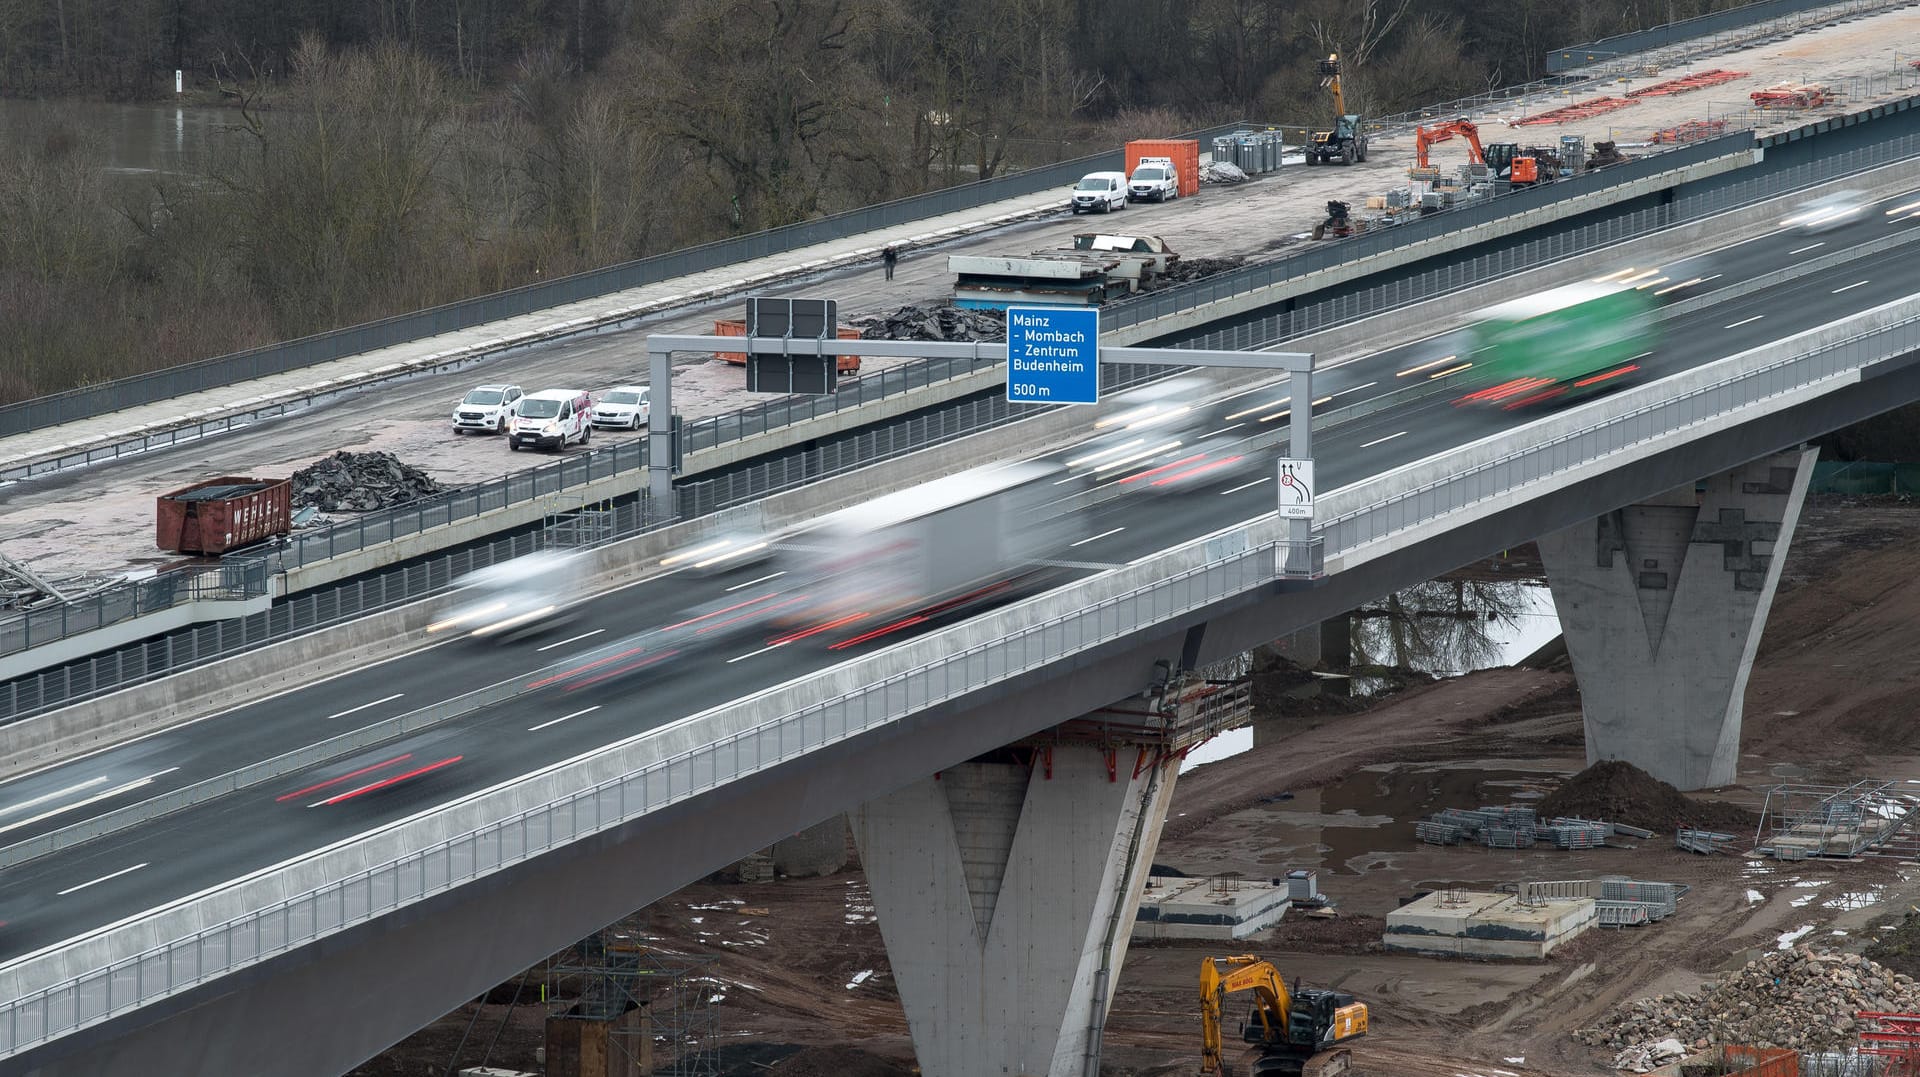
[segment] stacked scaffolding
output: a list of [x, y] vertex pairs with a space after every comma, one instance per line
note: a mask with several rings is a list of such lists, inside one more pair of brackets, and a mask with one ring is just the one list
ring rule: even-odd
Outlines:
[[1817, 84], [1781, 83], [1749, 94], [1749, 98], [1759, 109], [1810, 108], [1826, 104], [1833, 98], [1827, 88]]
[[1718, 136], [1725, 133], [1729, 125], [1725, 119], [1687, 121], [1681, 124], [1654, 132], [1650, 140], [1655, 144], [1674, 144], [1701, 140]]
[[1607, 96], [1565, 106], [1514, 121], [1512, 126], [1521, 126], [1564, 123], [1575, 120], [1585, 119], [1627, 107], [1635, 103], [1634, 99]]
[[1541, 822], [1531, 806], [1484, 806], [1477, 809], [1443, 809], [1415, 823], [1415, 838], [1428, 844], [1441, 845], [1476, 843], [1492, 848], [1529, 848], [1539, 844], [1570, 850], [1603, 847], [1614, 834], [1627, 833], [1640, 837], [1650, 836], [1650, 832], [1609, 822], [1568, 817], [1557, 817]]
[[1738, 839], [1735, 834], [1695, 829], [1681, 829], [1676, 831], [1675, 848], [1703, 855], [1709, 855], [1731, 851]]
[[1920, 797], [1894, 790], [1894, 781], [1864, 780], [1844, 787], [1805, 785], [1779, 786], [1768, 791], [1755, 841], [1760, 851], [1785, 861], [1824, 857], [1893, 856], [1910, 859], [1920, 855], [1920, 828], [1912, 825], [1920, 812]]
[[1679, 94], [1746, 77], [1747, 73], [1720, 69], [1708, 71], [1668, 80], [1638, 90], [1630, 91], [1626, 96], [1633, 98]]
[[724, 994], [711, 974], [714, 957], [661, 953], [610, 929], [584, 939], [548, 968], [547, 998], [554, 999], [578, 991], [560, 1012], [550, 1015], [548, 1025], [549, 1073], [564, 1074], [566, 1059], [555, 1059], [556, 1048], [566, 1055], [597, 1055], [566, 1046], [589, 1040], [603, 1041], [606, 1075], [657, 1075], [661, 1077], [715, 1077], [719, 1074], [717, 1005]]

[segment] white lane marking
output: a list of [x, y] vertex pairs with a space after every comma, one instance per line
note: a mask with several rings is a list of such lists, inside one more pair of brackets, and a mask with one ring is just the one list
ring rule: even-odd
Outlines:
[[1114, 528], [1108, 531], [1071, 543], [1069, 547], [1078, 547], [1118, 533], [1127, 529], [1123, 526]]
[[12, 814], [67, 795], [110, 780], [105, 776], [98, 776], [65, 788], [44, 794], [4, 808], [0, 808], [0, 816]]
[[1809, 251], [1825, 245], [1825, 241], [1820, 241], [1804, 247], [1789, 251], [1789, 255], [1795, 255]]
[[1359, 447], [1367, 448], [1386, 443], [1406, 434], [1408, 431], [1404, 430], [1376, 440], [1364, 443]]
[[1742, 320], [1723, 327], [1725, 329], [1733, 329], [1760, 320], [1766, 316], [1763, 314], [1759, 314]]
[[1838, 294], [1851, 289], [1870, 283], [1870, 280], [1864, 280], [1833, 290], [1833, 294]]
[[61, 815], [142, 787], [163, 776], [177, 771], [179, 767], [172, 767], [101, 792], [87, 798], [57, 807], [28, 818], [19, 820], [0, 827], [0, 833], [4, 833]]
[[749, 658], [757, 656], [786, 645], [784, 641], [727, 660], [728, 664], [732, 664]]
[[1224, 496], [1257, 486], [1270, 481], [1270, 477], [1264, 477], [1259, 479], [1221, 491], [1220, 496]]
[[786, 574], [784, 570], [751, 580], [723, 589], [727, 592], [732, 592], [775, 579]]
[[389, 696], [353, 707], [328, 716], [328, 720], [349, 715], [401, 698], [406, 693], [396, 693]]
[[1339, 391], [1331, 395], [1320, 400], [1315, 401], [1316, 406], [1325, 400], [1329, 400], [1358, 391], [1373, 387], [1379, 383], [1376, 380], [1362, 385]]
[[87, 888], [131, 873], [147, 866], [151, 862], [143, 862], [64, 890], [58, 891], [56, 896], [66, 896]]
[[583, 715], [591, 713], [600, 709], [600, 705], [594, 705], [535, 726], [528, 728], [528, 732], [538, 731]]
[[537, 648], [537, 651], [542, 652], [586, 639], [602, 633], [606, 630], [602, 628], [592, 630], [582, 634]]
[[1202, 439], [1226, 433], [1239, 428], [1245, 425], [1244, 423], [1235, 423], [1233, 424], [1201, 435]]

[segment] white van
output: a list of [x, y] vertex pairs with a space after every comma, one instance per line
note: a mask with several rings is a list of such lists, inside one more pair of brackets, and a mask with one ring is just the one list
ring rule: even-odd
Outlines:
[[1127, 201], [1127, 177], [1122, 172], [1094, 172], [1083, 177], [1075, 187], [1070, 200], [1070, 207], [1074, 214], [1099, 211], [1103, 213], [1125, 208]]
[[530, 394], [522, 398], [508, 438], [509, 448], [515, 452], [526, 446], [558, 450], [571, 443], [585, 444], [591, 440], [592, 400], [587, 392], [575, 390], [547, 390]]

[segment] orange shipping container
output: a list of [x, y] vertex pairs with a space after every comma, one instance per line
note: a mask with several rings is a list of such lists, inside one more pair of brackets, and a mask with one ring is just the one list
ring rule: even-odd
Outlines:
[[1179, 197], [1189, 197], [1199, 192], [1199, 142], [1195, 140], [1163, 140], [1143, 139], [1128, 142], [1125, 147], [1125, 171], [1130, 177], [1143, 157], [1167, 157], [1173, 161], [1179, 174]]
[[[745, 320], [735, 319], [715, 321], [714, 334], [718, 336], [746, 336]], [[837, 371], [841, 374], [857, 373], [861, 367], [860, 356], [844, 355], [837, 357]], [[746, 366], [747, 356], [745, 352], [715, 352], [717, 358], [734, 365]], [[860, 330], [845, 326], [838, 326], [838, 340], [861, 340]]]

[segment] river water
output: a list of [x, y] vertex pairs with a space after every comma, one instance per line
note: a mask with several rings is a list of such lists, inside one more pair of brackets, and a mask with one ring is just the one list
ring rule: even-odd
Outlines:
[[156, 174], [192, 176], [205, 174], [215, 142], [228, 135], [240, 118], [238, 110], [204, 107], [74, 101], [44, 101], [0, 99], [0, 146], [21, 146], [52, 122], [69, 124], [97, 149], [110, 173], [136, 176]]

